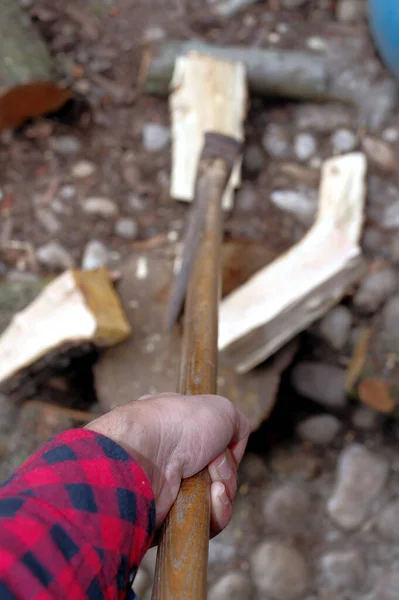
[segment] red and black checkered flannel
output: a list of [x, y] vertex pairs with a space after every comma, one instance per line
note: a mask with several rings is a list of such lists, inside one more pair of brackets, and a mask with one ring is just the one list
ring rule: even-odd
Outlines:
[[139, 564], [150, 545], [155, 523], [155, 507], [150, 483], [140, 466], [118, 445], [106, 437], [83, 429], [66, 431], [46, 444], [5, 482], [0, 490], [0, 600], [88, 599], [92, 600], [132, 598], [131, 586]]

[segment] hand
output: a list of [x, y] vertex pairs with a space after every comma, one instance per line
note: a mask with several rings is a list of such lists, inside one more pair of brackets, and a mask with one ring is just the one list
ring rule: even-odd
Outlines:
[[104, 435], [121, 445], [142, 467], [150, 479], [156, 503], [157, 527], [162, 524], [177, 496], [182, 479], [193, 476], [208, 466], [211, 482], [211, 535], [215, 535], [227, 526], [231, 518], [233, 501], [237, 488], [237, 469], [244, 453], [250, 431], [249, 422], [227, 399], [219, 396], [185, 396], [165, 393], [155, 396], [146, 396], [128, 405], [117, 408], [89, 424], [87, 428]]

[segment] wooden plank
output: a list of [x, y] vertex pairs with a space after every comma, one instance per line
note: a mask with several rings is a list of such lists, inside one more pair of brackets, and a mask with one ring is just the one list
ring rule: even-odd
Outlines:
[[54, 372], [59, 362], [65, 363], [69, 356], [81, 351], [85, 351], [92, 346], [103, 347], [111, 346], [125, 340], [130, 334], [131, 330], [105, 268], [95, 271], [85, 271], [69, 270], [51, 282], [29, 306], [15, 316], [0, 338], [0, 388], [10, 393], [24, 394], [24, 390], [33, 382], [46, 378], [46, 371]]
[[[199, 158], [204, 142], [204, 133], [211, 131], [226, 135], [243, 141], [244, 131], [244, 123], [247, 107], [247, 94], [245, 69], [243, 63], [234, 63], [192, 52], [176, 60], [175, 69], [171, 86], [170, 107], [172, 126], [172, 157], [171, 196], [177, 200], [191, 202], [194, 196], [195, 182]], [[232, 208], [234, 189], [241, 183], [241, 157], [234, 169], [223, 200], [223, 206], [227, 209]]]
[[348, 289], [362, 274], [364, 265], [359, 244], [364, 216], [366, 163], [365, 156], [359, 152], [327, 160], [323, 167], [320, 191], [319, 208], [315, 223], [303, 239], [285, 254], [257, 273], [245, 284], [222, 301], [220, 311], [219, 348], [224, 360], [241, 373], [247, 372], [270, 356], [284, 344], [319, 318], [344, 296]]

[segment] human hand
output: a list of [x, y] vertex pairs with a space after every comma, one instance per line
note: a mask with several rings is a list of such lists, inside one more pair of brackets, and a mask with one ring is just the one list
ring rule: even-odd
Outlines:
[[86, 428], [107, 436], [123, 447], [143, 468], [150, 480], [155, 498], [157, 528], [162, 524], [177, 496], [182, 479], [193, 476], [208, 466], [211, 482], [211, 535], [215, 535], [227, 526], [231, 518], [233, 501], [237, 488], [237, 469], [244, 453], [250, 431], [248, 420], [224, 397], [207, 395], [187, 396], [171, 393], [152, 396], [144, 396], [137, 401], [115, 409], [89, 424]]

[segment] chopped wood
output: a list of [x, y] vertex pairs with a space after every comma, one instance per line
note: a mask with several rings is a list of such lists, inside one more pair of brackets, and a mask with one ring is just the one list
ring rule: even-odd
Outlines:
[[303, 239], [285, 254], [255, 275], [244, 285], [222, 301], [220, 312], [219, 348], [225, 360], [241, 373], [245, 373], [269, 357], [288, 341], [324, 314], [346, 294], [349, 288], [363, 274], [364, 264], [359, 243], [362, 229], [366, 187], [365, 183], [366, 169], [366, 159], [362, 153], [354, 153], [327, 160], [323, 167], [321, 180], [319, 207], [315, 223]]
[[106, 268], [95, 271], [85, 271], [69, 270], [51, 282], [30, 305], [21, 312], [16, 314], [8, 327], [0, 338], [0, 389], [18, 396], [31, 393], [37, 384], [45, 379], [49, 371], [53, 373], [58, 367], [67, 365], [70, 357], [84, 353], [93, 347], [106, 347], [119, 343], [130, 335], [131, 330], [123, 312], [117, 295], [110, 281]]
[[[170, 98], [173, 143], [172, 154], [171, 197], [188, 202], [193, 201], [198, 163], [204, 142], [204, 134], [208, 132], [219, 133], [242, 141], [244, 134], [244, 123], [247, 107], [247, 94], [245, 68], [242, 63], [229, 62], [193, 52], [177, 59], [172, 84], [172, 92]], [[241, 168], [241, 158], [233, 172], [223, 200], [223, 206], [228, 209], [232, 207], [234, 189], [240, 184]]]
[[43, 39], [28, 15], [15, 0], [0, 0], [0, 130], [19, 127], [28, 119], [57, 111], [71, 98], [71, 92], [57, 85], [56, 80], [57, 76], [55, 64]]
[[144, 88], [147, 93], [166, 97], [169, 93], [176, 61], [180, 56], [184, 56], [193, 51], [213, 56], [221, 60], [239, 62], [245, 65], [250, 91], [263, 96], [274, 96], [297, 99], [326, 99], [332, 96], [335, 100], [337, 96], [330, 91], [327, 56], [311, 52], [265, 49], [243, 46], [220, 46], [204, 43], [196, 40], [188, 41], [169, 41], [161, 42], [153, 46], [152, 56], [149, 61], [147, 48], [144, 53], [146, 64], [143, 70]]
[[[122, 277], [118, 287], [118, 293], [134, 333], [131, 337], [121, 344], [105, 351], [94, 368], [96, 393], [102, 408], [106, 411], [117, 405], [127, 404], [145, 394], [153, 394], [176, 389], [181, 358], [181, 329], [177, 326], [170, 332], [165, 331], [166, 303], [174, 278], [174, 263], [180, 247], [170, 242], [170, 246], [137, 252], [128, 259], [122, 267]], [[264, 366], [245, 375], [238, 374], [229, 366], [220, 362], [218, 377], [218, 393], [230, 398], [246, 415], [250, 421], [253, 430], [257, 429], [274, 407], [283, 371], [290, 365], [298, 347], [294, 343], [284, 348]], [[234, 282], [241, 283], [249, 277], [248, 265], [242, 270], [232, 267], [230, 259], [234, 261], [238, 249], [229, 244], [223, 255], [223, 288], [228, 289], [234, 288]], [[257, 255], [258, 265], [263, 252], [248, 248], [246, 256]], [[267, 264], [273, 251], [265, 247], [263, 264]]]

